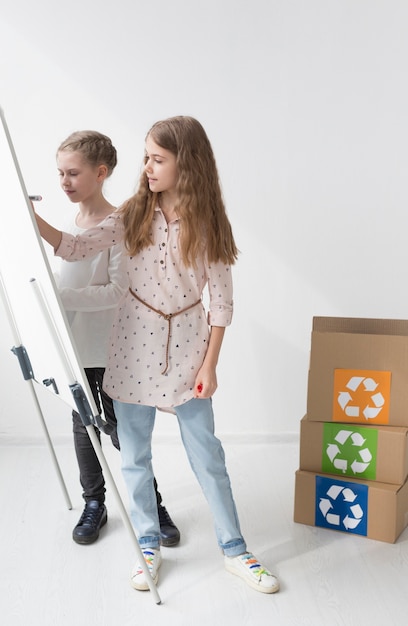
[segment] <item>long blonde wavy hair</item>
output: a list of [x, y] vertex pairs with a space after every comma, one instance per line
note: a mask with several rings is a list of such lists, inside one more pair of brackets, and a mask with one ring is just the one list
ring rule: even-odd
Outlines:
[[[160, 147], [169, 151], [175, 155], [178, 177], [176, 188], [178, 200], [175, 210], [180, 220], [180, 247], [182, 260], [185, 265], [195, 267], [196, 259], [205, 255], [209, 263], [220, 261], [226, 264], [234, 264], [239, 252], [235, 242], [223, 200], [214, 154], [208, 138], [201, 124], [194, 118], [187, 116], [176, 116], [155, 123], [147, 134]], [[138, 192], [125, 202], [120, 209], [125, 227], [125, 245], [130, 255], [134, 256], [146, 247], [154, 243], [151, 227], [155, 209], [160, 203], [160, 194], [150, 191], [146, 174], [143, 170], [140, 178]]]

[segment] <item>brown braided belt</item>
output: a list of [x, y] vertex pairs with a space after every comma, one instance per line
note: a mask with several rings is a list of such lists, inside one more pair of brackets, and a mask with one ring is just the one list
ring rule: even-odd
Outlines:
[[160, 315], [168, 322], [168, 328], [166, 350], [166, 361], [164, 370], [160, 373], [163, 375], [167, 372], [169, 364], [169, 348], [171, 333], [171, 322], [172, 318], [185, 312], [199, 304], [201, 302], [201, 298], [194, 303], [174, 313], [167, 314], [158, 309], [155, 308], [143, 300], [129, 287], [129, 291], [131, 295], [148, 308]]

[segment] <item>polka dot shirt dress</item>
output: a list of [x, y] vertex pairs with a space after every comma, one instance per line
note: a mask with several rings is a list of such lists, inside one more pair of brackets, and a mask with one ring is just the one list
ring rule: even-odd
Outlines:
[[[231, 267], [220, 262], [208, 264], [205, 259], [198, 259], [196, 268], [186, 267], [180, 260], [179, 241], [180, 220], [176, 219], [168, 223], [158, 207], [154, 215], [152, 226], [154, 244], [146, 248], [135, 256], [127, 256], [127, 270], [129, 278], [130, 290], [125, 293], [118, 306], [110, 335], [108, 361], [104, 379], [104, 389], [111, 398], [123, 402], [170, 408], [185, 403], [194, 397], [194, 382], [206, 353], [209, 335], [209, 326], [227, 327], [231, 322], [233, 310]], [[93, 256], [101, 250], [123, 241], [123, 225], [119, 213], [113, 213], [97, 226], [75, 237], [63, 232], [61, 243], [55, 254], [65, 259], [74, 261]], [[207, 314], [202, 300], [203, 290], [208, 286], [209, 305]]]

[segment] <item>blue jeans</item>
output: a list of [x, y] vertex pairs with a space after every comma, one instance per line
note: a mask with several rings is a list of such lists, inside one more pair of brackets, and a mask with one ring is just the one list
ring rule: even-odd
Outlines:
[[[198, 480], [212, 512], [218, 544], [226, 556], [236, 556], [246, 551], [246, 545], [241, 533], [238, 517], [225, 464], [225, 457], [221, 442], [214, 436], [214, 418], [211, 399], [193, 399], [175, 408], [183, 443], [191, 466]], [[137, 533], [139, 542], [142, 548], [158, 548], [160, 544], [160, 531], [153, 480], [151, 443], [156, 411], [155, 407], [114, 401], [122, 461], [122, 472], [127, 487], [130, 503], [130, 516]]]

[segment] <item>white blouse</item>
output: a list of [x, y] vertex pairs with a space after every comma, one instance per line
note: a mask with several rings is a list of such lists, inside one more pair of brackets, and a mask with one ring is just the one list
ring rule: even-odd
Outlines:
[[[154, 244], [146, 248], [135, 256], [126, 256], [128, 277], [131, 290], [124, 294], [116, 311], [109, 343], [108, 361], [104, 381], [104, 388], [110, 397], [123, 402], [170, 408], [181, 404], [194, 397], [194, 382], [208, 348], [209, 326], [227, 327], [231, 322], [233, 310], [231, 266], [219, 262], [210, 264], [204, 259], [197, 259], [197, 268], [185, 267], [180, 259], [179, 240], [179, 219], [167, 223], [161, 209], [157, 208], [153, 219], [152, 228]], [[113, 213], [99, 225], [76, 236], [64, 233], [56, 255], [66, 259], [75, 260], [88, 258], [106, 248], [123, 242], [123, 225], [119, 214]], [[208, 287], [209, 303], [207, 315], [202, 300], [203, 290]]]
[[[106, 367], [108, 351], [108, 342], [117, 306], [122, 296], [128, 288], [128, 279], [126, 269], [126, 261], [121, 243], [109, 248], [102, 250], [95, 256], [75, 262], [61, 261], [56, 279], [59, 292], [66, 314], [80, 359], [82, 366], [87, 368], [98, 367]], [[75, 224], [75, 217], [72, 217], [65, 227], [72, 235], [80, 235], [86, 231]]]

